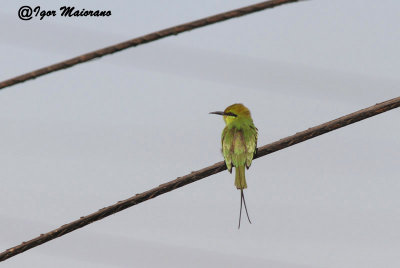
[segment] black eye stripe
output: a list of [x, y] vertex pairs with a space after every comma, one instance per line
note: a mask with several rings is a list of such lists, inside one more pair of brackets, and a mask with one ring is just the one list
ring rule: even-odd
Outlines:
[[225, 115], [230, 116], [237, 117], [237, 115], [231, 112], [227, 112], [229, 113], [225, 113]]

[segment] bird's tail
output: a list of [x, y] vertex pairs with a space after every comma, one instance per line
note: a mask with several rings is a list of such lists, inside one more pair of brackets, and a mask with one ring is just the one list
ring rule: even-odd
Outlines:
[[245, 209], [246, 213], [249, 223], [251, 223], [247, 209], [247, 208], [244, 196], [243, 189], [247, 189], [247, 185], [245, 177], [245, 166], [239, 166], [235, 168], [235, 185], [241, 192], [241, 198], [239, 220], [239, 224], [238, 228], [240, 228], [241, 219], [242, 205], [244, 204]]
[[240, 207], [239, 222], [238, 229], [240, 229], [241, 220], [242, 204], [244, 204], [245, 209], [248, 220], [251, 225], [251, 220], [250, 220], [246, 204], [244, 196], [243, 189], [239, 189], [241, 190], [241, 200]]
[[246, 189], [247, 187], [247, 185], [245, 177], [245, 166], [243, 165], [244, 166], [239, 166], [235, 168], [235, 185], [237, 188], [238, 189]]

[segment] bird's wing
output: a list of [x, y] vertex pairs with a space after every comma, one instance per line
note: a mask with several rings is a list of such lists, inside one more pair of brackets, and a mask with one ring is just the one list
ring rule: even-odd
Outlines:
[[222, 147], [222, 151], [228, 171], [232, 173], [232, 166], [231, 147], [233, 138], [232, 134], [228, 128], [229, 127], [225, 127], [222, 133], [221, 139]]
[[235, 127], [232, 127], [229, 131], [230, 135], [232, 138], [230, 145], [230, 148], [229, 152], [233, 166], [237, 167], [241, 166], [245, 166], [247, 157], [246, 155], [247, 151], [245, 139], [245, 134], [243, 130]]
[[246, 154], [247, 158], [246, 161], [246, 165], [247, 169], [250, 167], [254, 156], [256, 154], [257, 144], [258, 134], [258, 130], [254, 125], [250, 125], [250, 128], [244, 133], [246, 133], [245, 137], [246, 143]]

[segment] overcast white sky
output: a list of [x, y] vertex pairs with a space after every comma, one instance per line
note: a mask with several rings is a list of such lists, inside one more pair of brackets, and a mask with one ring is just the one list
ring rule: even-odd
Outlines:
[[[0, 251], [4, 250], [120, 200], [221, 160], [220, 135], [224, 125], [222, 119], [207, 113], [240, 101], [250, 108], [259, 133], [260, 146], [313, 126], [399, 95], [400, 43], [400, 2], [396, 0], [377, 1], [369, 0], [313, 0], [283, 6], [227, 21], [141, 46], [38, 78], [0, 91]], [[233, 184], [233, 175], [223, 172], [124, 211], [7, 260], [4, 267], [188, 267], [364, 268], [400, 267], [400, 219], [399, 110], [394, 110], [256, 160], [247, 174], [248, 188], [245, 193], [253, 225], [243, 221], [241, 230], [236, 230], [240, 196]], [[59, 16], [21, 21], [16, 14], [22, 5], [40, 6], [46, 10], [58, 10], [65, 2], [39, 1], [2, 1], [0, 12], [0, 81], [84, 53], [167, 27], [254, 3], [250, 1], [67, 1], [76, 8], [111, 10], [112, 16], [104, 18], [64, 18]]]

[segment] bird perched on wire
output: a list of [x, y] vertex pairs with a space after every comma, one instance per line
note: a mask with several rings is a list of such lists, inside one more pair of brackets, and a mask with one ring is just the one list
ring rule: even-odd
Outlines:
[[223, 111], [211, 112], [210, 114], [222, 115], [226, 125], [222, 133], [221, 139], [222, 147], [222, 151], [228, 171], [232, 173], [232, 167], [235, 167], [235, 184], [236, 188], [241, 190], [240, 212], [239, 217], [239, 224], [238, 228], [240, 228], [242, 205], [243, 204], [245, 208], [248, 220], [251, 224], [243, 192], [247, 187], [245, 175], [245, 168], [249, 169], [256, 151], [257, 145], [258, 131], [253, 122], [249, 109], [242, 104], [238, 103], [229, 106]]

